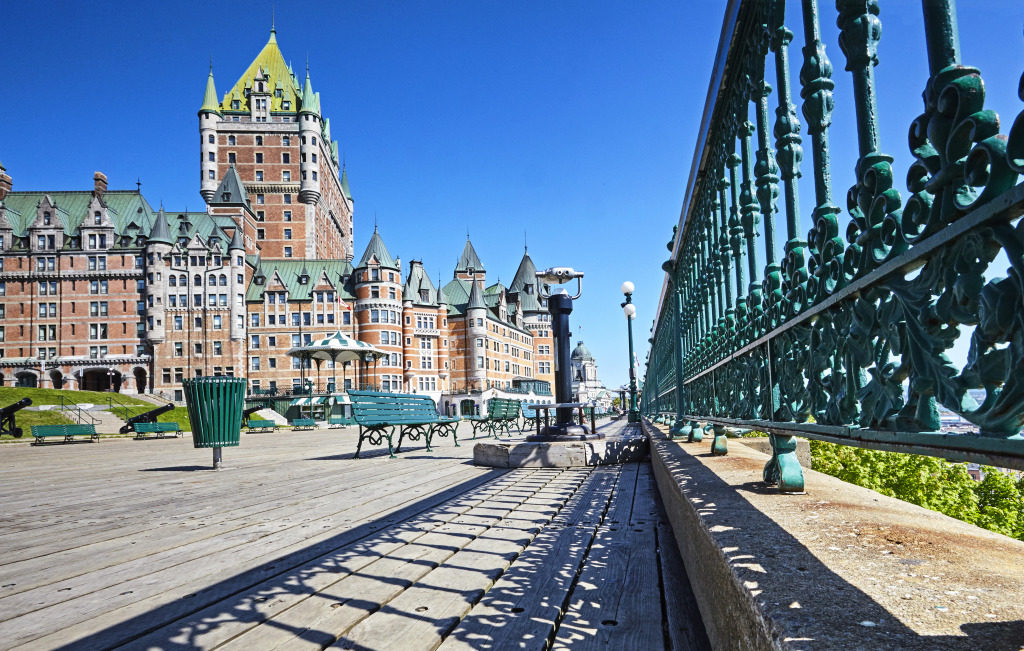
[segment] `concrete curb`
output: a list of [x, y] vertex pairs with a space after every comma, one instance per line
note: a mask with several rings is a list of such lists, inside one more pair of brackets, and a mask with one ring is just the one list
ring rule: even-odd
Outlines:
[[805, 468], [806, 495], [782, 495], [761, 481], [761, 471], [768, 457], [730, 439], [728, 456], [712, 456], [707, 442], [691, 444], [668, 440], [660, 430], [644, 423], [651, 440], [652, 468], [712, 646], [717, 649], [1019, 649], [1024, 638], [1024, 543]]

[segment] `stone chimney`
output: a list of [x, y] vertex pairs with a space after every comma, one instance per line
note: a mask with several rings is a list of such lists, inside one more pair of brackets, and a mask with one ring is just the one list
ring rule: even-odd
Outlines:
[[3, 201], [6, 196], [12, 189], [12, 178], [6, 173], [6, 169], [0, 161], [0, 201]]
[[101, 198], [103, 194], [107, 189], [107, 179], [106, 175], [98, 171], [94, 175], [94, 194], [97, 198]]

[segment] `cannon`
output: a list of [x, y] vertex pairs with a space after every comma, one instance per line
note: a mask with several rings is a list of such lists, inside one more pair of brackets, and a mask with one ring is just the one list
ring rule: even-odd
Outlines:
[[16, 426], [15, 413], [24, 408], [33, 404], [31, 398], [22, 398], [24, 399], [0, 409], [0, 435], [11, 435], [16, 438], [20, 438], [23, 434], [23, 430]]
[[131, 432], [135, 424], [140, 423], [155, 423], [158, 416], [175, 408], [175, 404], [168, 404], [132, 417], [126, 420], [126, 424], [119, 429], [120, 433], [125, 434]]

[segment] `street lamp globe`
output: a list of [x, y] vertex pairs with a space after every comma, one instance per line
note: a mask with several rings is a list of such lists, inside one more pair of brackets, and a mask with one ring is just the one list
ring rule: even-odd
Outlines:
[[623, 308], [624, 313], [627, 318], [634, 318], [636, 313], [636, 306], [632, 303], [627, 303]]
[[634, 293], [634, 285], [631, 281], [626, 281], [622, 284], [621, 289], [622, 293], [628, 295]]

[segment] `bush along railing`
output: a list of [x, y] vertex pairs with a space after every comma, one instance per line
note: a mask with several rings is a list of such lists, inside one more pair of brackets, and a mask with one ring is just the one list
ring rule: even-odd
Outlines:
[[[714, 436], [713, 451], [724, 455], [726, 427], [768, 431], [774, 450], [763, 477], [784, 492], [803, 490], [803, 476], [795, 455], [794, 434], [837, 443], [1024, 469], [1024, 219], [1024, 183], [1024, 111], [1002, 135], [997, 114], [985, 107], [985, 88], [979, 71], [961, 63], [954, 0], [925, 0], [922, 13], [930, 75], [924, 82], [924, 110], [909, 128], [909, 148], [915, 159], [907, 175], [907, 193], [897, 190], [890, 156], [883, 154], [873, 69], [877, 64], [881, 25], [877, 0], [836, 0], [840, 48], [853, 83], [857, 140], [856, 183], [847, 193], [848, 228], [840, 233], [840, 208], [832, 195], [829, 141], [834, 83], [819, 28], [822, 17], [816, 0], [800, 2], [804, 39], [798, 91], [791, 86], [791, 42], [784, 2], [736, 0], [729, 5], [682, 216], [674, 236], [645, 379], [643, 413], [676, 412], [674, 435], [698, 441], [701, 427]], [[799, 210], [798, 185], [804, 146], [810, 148], [815, 205], [806, 215]], [[975, 433], [941, 433], [939, 405], [977, 426]], [[947, 355], [962, 327], [973, 327], [966, 363], [956, 366]], [[1008, 278], [994, 277], [994, 261], [1002, 252], [1009, 263]], [[776, 252], [776, 228], [785, 228], [785, 248]], [[803, 98], [804, 138], [794, 95]], [[769, 118], [771, 95], [775, 94], [774, 124]]]

